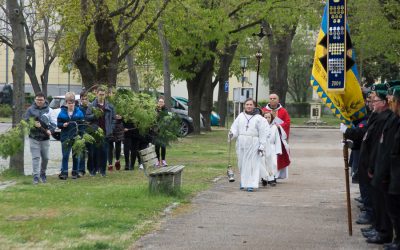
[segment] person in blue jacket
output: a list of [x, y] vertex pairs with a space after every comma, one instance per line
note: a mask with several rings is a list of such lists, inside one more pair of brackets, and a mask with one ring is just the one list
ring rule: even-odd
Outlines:
[[[64, 180], [68, 179], [68, 162], [70, 153], [74, 142], [74, 138], [80, 133], [79, 129], [83, 127], [78, 125], [83, 122], [84, 118], [84, 114], [76, 105], [75, 98], [75, 94], [72, 92], [67, 92], [65, 95], [65, 105], [61, 107], [61, 110], [57, 118], [57, 126], [61, 129], [60, 140], [62, 144], [62, 161], [61, 170], [59, 175], [59, 179]], [[73, 153], [72, 179], [75, 179], [80, 177], [78, 173], [78, 157]]]

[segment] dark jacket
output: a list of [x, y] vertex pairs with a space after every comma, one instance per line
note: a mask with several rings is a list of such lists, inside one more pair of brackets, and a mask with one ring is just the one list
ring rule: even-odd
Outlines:
[[397, 130], [394, 136], [393, 147], [390, 156], [390, 179], [388, 191], [391, 194], [396, 195], [400, 195], [400, 121], [398, 118], [397, 123]]
[[49, 106], [47, 100], [42, 107], [38, 107], [35, 102], [28, 108], [24, 116], [24, 120], [29, 121], [31, 117], [32, 118], [36, 121], [40, 122], [42, 127], [38, 128], [34, 127], [30, 130], [29, 137], [36, 140], [41, 141], [49, 140], [50, 138], [46, 131], [47, 130], [54, 132], [54, 127], [50, 126], [50, 122], [45, 122], [40, 118], [44, 115], [50, 116], [49, 115]]
[[390, 110], [386, 110], [382, 112], [371, 116], [368, 122], [368, 128], [363, 138], [363, 141], [361, 145], [360, 152], [360, 156], [359, 169], [361, 168], [362, 170], [367, 171], [373, 174], [374, 173], [374, 169], [378, 148], [379, 140], [384, 127], [385, 123], [389, 117], [392, 112]]
[[[114, 106], [106, 101], [105, 102], [104, 108], [105, 110], [105, 115], [104, 113], [105, 121], [105, 129], [104, 133], [106, 137], [111, 137], [113, 132], [114, 125], [113, 121], [115, 118]], [[98, 126], [99, 119], [95, 117], [94, 113], [93, 112], [93, 108], [97, 108], [98, 107], [98, 103], [97, 99], [95, 99], [88, 108], [86, 112], [85, 119], [90, 122], [96, 127], [96, 125]]]
[[114, 121], [113, 138], [115, 142], [119, 142], [124, 140], [124, 129], [123, 120], [121, 119], [115, 119]]
[[[68, 109], [66, 106], [62, 106], [59, 114], [57, 118], [57, 125], [61, 130], [60, 137], [60, 141], [63, 142], [67, 140], [72, 139], [77, 135], [82, 133], [83, 127], [79, 125], [81, 124], [84, 118], [83, 112], [79, 109], [80, 108], [75, 106], [74, 110], [71, 116], [68, 115]], [[64, 127], [63, 124], [65, 123], [67, 122], [69, 123], [67, 127]]]
[[371, 184], [375, 187], [387, 192], [390, 176], [390, 157], [394, 142], [395, 135], [398, 129], [398, 125], [399, 117], [392, 112], [389, 117], [385, 124], [378, 143], [379, 143], [377, 154], [377, 156], [374, 167], [374, 175]]
[[354, 125], [354, 127], [352, 128], [348, 128], [344, 134], [346, 139], [349, 139], [353, 141], [353, 145], [351, 149], [354, 150], [359, 150], [361, 147], [362, 140], [364, 135], [366, 132], [368, 127], [367, 126], [368, 116], [364, 117], [364, 118], [353, 123]]

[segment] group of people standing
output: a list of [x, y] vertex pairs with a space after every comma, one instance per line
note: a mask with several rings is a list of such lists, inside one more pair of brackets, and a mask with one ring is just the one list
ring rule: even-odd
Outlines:
[[275, 186], [277, 179], [284, 179], [288, 177], [288, 166], [290, 165], [289, 148], [288, 143], [290, 128], [290, 117], [287, 111], [279, 102], [279, 97], [275, 94], [271, 94], [267, 106], [261, 109], [256, 108], [256, 104], [254, 100], [250, 98], [244, 102], [244, 111], [237, 116], [232, 125], [229, 132], [228, 137], [229, 142], [236, 138], [236, 150], [240, 175], [240, 189], [246, 190], [252, 192], [259, 187], [260, 182], [264, 186], [268, 185]]
[[[123, 150], [125, 159], [125, 170], [133, 170], [138, 157], [139, 170], [143, 168], [139, 154], [139, 150], [146, 148], [148, 144], [152, 142], [156, 134], [151, 131], [145, 135], [141, 135], [137, 127], [132, 122], [126, 121], [120, 115], [116, 114], [113, 105], [106, 100], [107, 90], [100, 86], [95, 91], [96, 97], [94, 101], [90, 103], [86, 92], [80, 93], [80, 101], [76, 100], [74, 92], [67, 92], [65, 95], [65, 104], [62, 106], [57, 118], [57, 124], [52, 124], [50, 120], [50, 111], [48, 103], [43, 93], [36, 93], [34, 103], [30, 106], [25, 114], [24, 119], [29, 120], [33, 118], [36, 122], [29, 132], [30, 147], [32, 158], [32, 166], [33, 184], [46, 183], [47, 179], [46, 173], [49, 157], [50, 137], [57, 127], [61, 130], [60, 139], [62, 146], [62, 158], [59, 179], [66, 180], [69, 174], [68, 168], [68, 164], [74, 140], [78, 136], [82, 136], [86, 133], [95, 131], [99, 128], [103, 129], [104, 135], [100, 140], [95, 143], [86, 143], [84, 152], [80, 154], [76, 154], [72, 151], [72, 165], [71, 178], [76, 179], [82, 177], [88, 171], [91, 176], [99, 174], [104, 177], [106, 176], [106, 171], [112, 171], [113, 169], [120, 170], [121, 166], [120, 162], [122, 143], [124, 144]], [[157, 166], [167, 166], [166, 158], [166, 150], [164, 145], [156, 145], [158, 160]], [[165, 106], [164, 97], [159, 97], [156, 112], [167, 112]], [[115, 154], [115, 163], [113, 166], [113, 160]]]
[[375, 84], [368, 90], [364, 91], [366, 104], [369, 110], [368, 116], [360, 120], [354, 122], [354, 127], [348, 128], [342, 124], [340, 129], [347, 139], [353, 140], [352, 148], [351, 163], [353, 175], [353, 183], [358, 183], [361, 196], [355, 199], [360, 203], [359, 207], [361, 212], [356, 222], [358, 224], [370, 224], [370, 226], [361, 229], [363, 235], [368, 243], [379, 244], [384, 244], [384, 249], [389, 250], [400, 249], [400, 81], [393, 81], [382, 84]]

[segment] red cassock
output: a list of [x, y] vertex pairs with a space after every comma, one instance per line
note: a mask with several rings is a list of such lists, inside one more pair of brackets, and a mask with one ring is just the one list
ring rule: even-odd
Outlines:
[[[270, 112], [275, 111], [276, 115], [281, 121], [277, 122], [277, 125], [281, 126], [285, 132], [286, 134], [286, 138], [287, 142], [288, 142], [290, 130], [290, 117], [286, 109], [281, 106], [283, 105], [279, 104], [278, 104], [277, 108], [273, 109], [268, 105], [263, 108], [262, 107], [263, 112]], [[280, 170], [290, 165], [290, 162], [289, 153], [282, 139], [282, 134], [280, 130], [278, 130], [280, 134], [282, 149], [282, 154], [278, 155], [277, 160], [277, 164], [278, 170]]]

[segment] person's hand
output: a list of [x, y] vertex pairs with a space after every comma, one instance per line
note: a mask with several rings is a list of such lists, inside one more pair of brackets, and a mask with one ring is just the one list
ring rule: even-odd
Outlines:
[[41, 125], [39, 121], [36, 121], [35, 123], [35, 127], [38, 128], [42, 127], [41, 126]]
[[67, 127], [69, 124], [70, 123], [66, 122], [63, 124], [63, 127]]
[[46, 133], [50, 136], [51, 135], [51, 131], [50, 130], [46, 130]]
[[117, 114], [115, 115], [116, 119], [120, 119], [123, 118], [119, 115]]
[[340, 130], [344, 135], [345, 131], [346, 133], [347, 127], [345, 124], [341, 123], [340, 126]]
[[231, 141], [233, 137], [233, 133], [231, 132], [229, 132], [228, 137], [228, 142], [232, 142]]

